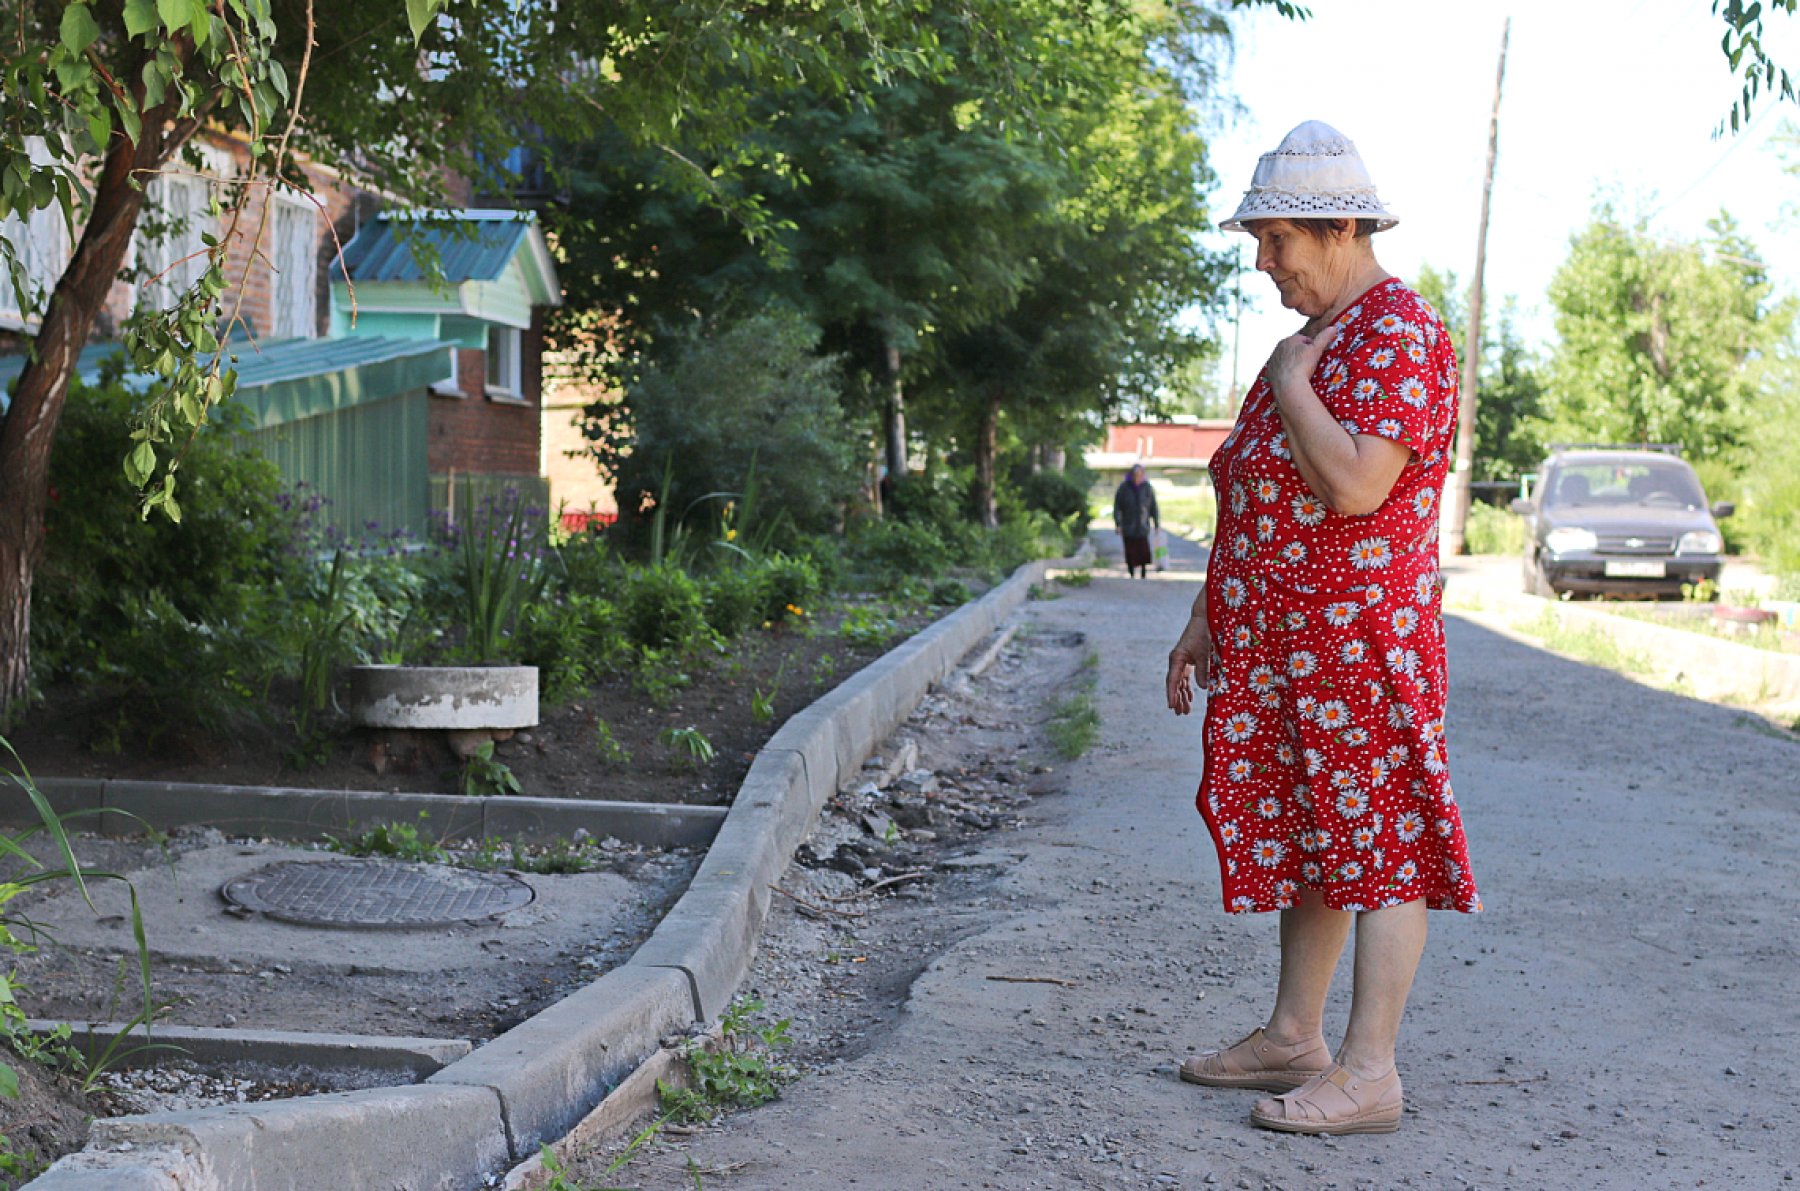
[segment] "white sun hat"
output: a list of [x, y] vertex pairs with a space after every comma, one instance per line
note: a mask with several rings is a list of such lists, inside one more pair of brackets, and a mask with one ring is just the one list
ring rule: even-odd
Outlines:
[[1259, 219], [1349, 218], [1377, 220], [1376, 231], [1388, 230], [1399, 221], [1381, 206], [1373, 181], [1354, 144], [1340, 132], [1320, 121], [1306, 121], [1289, 132], [1274, 151], [1261, 156], [1237, 212], [1218, 226], [1227, 231], [1247, 231], [1246, 222]]

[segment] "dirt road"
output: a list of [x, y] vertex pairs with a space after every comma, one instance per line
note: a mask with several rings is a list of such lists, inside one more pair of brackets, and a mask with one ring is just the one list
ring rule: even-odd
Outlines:
[[[579, 1166], [580, 1184], [662, 1191], [695, 1187], [690, 1158], [708, 1191], [1130, 1188], [1631, 1189], [1709, 1186], [1756, 1191], [1800, 1185], [1800, 1032], [1795, 985], [1800, 973], [1800, 746], [1740, 712], [1659, 692], [1450, 619], [1452, 767], [1488, 912], [1476, 917], [1437, 913], [1401, 1043], [1409, 1115], [1397, 1135], [1340, 1139], [1280, 1138], [1248, 1125], [1252, 1094], [1195, 1089], [1173, 1076], [1182, 1055], [1236, 1039], [1263, 1019], [1274, 977], [1274, 917], [1223, 915], [1213, 850], [1191, 802], [1200, 767], [1199, 719], [1176, 720], [1160, 707], [1161, 662], [1192, 597], [1197, 553], [1182, 553], [1170, 575], [1132, 582], [1115, 566], [1089, 587], [1029, 606], [1021, 653], [1078, 632], [1097, 657], [1101, 742], [1022, 808], [1020, 827], [989, 834], [957, 879], [834, 925], [800, 917], [789, 904], [773, 918], [751, 986], [795, 1019], [809, 1073], [778, 1102], [645, 1152], [611, 1175], [598, 1155]], [[860, 959], [889, 974], [860, 984], [829, 974]], [[925, 724], [926, 744], [953, 751], [954, 723]], [[1341, 972], [1326, 1031], [1342, 1030], [1347, 972]]]

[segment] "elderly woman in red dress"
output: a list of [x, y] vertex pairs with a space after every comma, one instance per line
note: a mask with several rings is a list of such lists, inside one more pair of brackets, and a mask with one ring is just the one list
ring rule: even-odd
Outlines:
[[[1192, 710], [1194, 678], [1207, 693], [1199, 807], [1219, 849], [1226, 906], [1231, 912], [1280, 911], [1280, 973], [1274, 1006], [1265, 1024], [1232, 1047], [1188, 1058], [1180, 1076], [1201, 1085], [1285, 1092], [1254, 1105], [1252, 1122], [1279, 1131], [1328, 1134], [1393, 1131], [1404, 1109], [1394, 1054], [1401, 1018], [1426, 938], [1428, 909], [1480, 909], [1448, 770], [1444, 726], [1446, 671], [1440, 613], [1438, 502], [1454, 444], [1458, 372], [1449, 335], [1430, 306], [1383, 270], [1372, 252], [1371, 234], [1393, 226], [1352, 143], [1327, 125], [1308, 121], [1261, 159], [1240, 209], [1221, 226], [1255, 237], [1258, 265], [1305, 324], [1276, 346], [1211, 466], [1220, 512], [1207, 578], [1169, 660], [1166, 699], [1178, 716]], [[1321, 1030], [1328, 987], [1354, 923], [1354, 994], [1346, 1031], [1334, 1055]]]

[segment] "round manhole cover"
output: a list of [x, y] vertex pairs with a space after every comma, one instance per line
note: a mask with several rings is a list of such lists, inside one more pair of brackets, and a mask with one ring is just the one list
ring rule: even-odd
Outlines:
[[285, 862], [262, 868], [224, 884], [220, 894], [231, 904], [283, 921], [316, 926], [355, 928], [425, 928], [493, 918], [531, 903], [535, 895], [529, 884], [507, 875], [469, 871], [448, 866], [371, 860], [347, 860], [316, 862]]

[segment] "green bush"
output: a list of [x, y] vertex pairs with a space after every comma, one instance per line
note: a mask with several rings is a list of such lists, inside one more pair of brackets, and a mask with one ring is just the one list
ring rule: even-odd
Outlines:
[[555, 547], [552, 571], [555, 584], [563, 590], [613, 600], [617, 599], [625, 577], [624, 567], [611, 550], [605, 533], [591, 530], [571, 535]]
[[817, 534], [798, 537], [793, 554], [809, 561], [817, 572], [823, 590], [830, 592], [841, 591], [844, 587], [849, 574], [843, 538], [833, 535]]
[[609, 600], [571, 592], [560, 599], [544, 599], [524, 607], [517, 628], [517, 650], [523, 664], [539, 667], [540, 697], [552, 704], [569, 701], [602, 677], [606, 670], [623, 662], [627, 649], [619, 608]]
[[[1800, 574], [1800, 470], [1793, 462], [1800, 454], [1800, 390], [1790, 389], [1771, 396], [1768, 405], [1759, 411], [1756, 434], [1750, 436], [1737, 515], [1720, 524], [1729, 542], [1738, 537], [1759, 556], [1765, 569], [1777, 575]], [[1716, 492], [1713, 475], [1702, 473], [1710, 500], [1732, 499], [1738, 495], [1727, 488]]]
[[940, 581], [932, 586], [929, 594], [931, 602], [936, 605], [950, 607], [960, 606], [971, 598], [972, 594], [968, 586], [959, 580], [952, 578]]
[[761, 567], [751, 564], [720, 571], [706, 577], [701, 583], [707, 623], [714, 631], [727, 640], [735, 638], [765, 617], [767, 583], [765, 573]]
[[849, 644], [860, 647], [874, 647], [883, 645], [899, 629], [893, 618], [874, 608], [854, 608], [846, 614], [838, 632]]
[[762, 595], [763, 620], [775, 623], [809, 613], [825, 593], [825, 587], [818, 569], [809, 558], [775, 554], [760, 560], [757, 567]]
[[951, 563], [950, 548], [937, 530], [926, 523], [890, 518], [862, 526], [848, 544], [847, 552], [853, 565], [871, 574], [878, 584], [885, 587], [910, 579], [929, 583], [941, 577]]
[[[608, 535], [640, 552], [650, 544], [656, 506], [664, 508], [664, 533], [723, 537], [727, 506], [734, 504], [736, 544], [757, 549], [790, 543], [794, 534], [821, 532], [833, 526], [856, 489], [856, 433], [841, 408], [837, 360], [816, 354], [819, 331], [797, 313], [771, 307], [734, 320], [712, 319], [662, 335], [655, 357], [630, 386], [623, 405], [603, 404], [589, 409], [596, 461], [614, 475], [622, 517]], [[629, 438], [619, 434], [621, 416], [629, 417]]]
[[1474, 555], [1512, 555], [1522, 553], [1524, 542], [1524, 520], [1507, 509], [1478, 501], [1471, 504], [1465, 526], [1465, 546], [1468, 553]]
[[273, 464], [241, 447], [236, 410], [223, 408], [193, 442], [181, 466], [183, 521], [139, 517], [137, 495], [120, 469], [142, 399], [119, 384], [117, 367], [108, 366], [99, 385], [72, 382], [51, 457], [45, 550], [34, 583], [32, 638], [35, 683], [68, 681], [87, 691], [110, 691], [122, 698], [114, 740], [160, 741], [192, 724], [210, 731], [255, 718], [266, 681], [297, 663], [300, 653], [294, 597], [310, 590], [304, 519], [318, 504], [285, 492]]
[[1041, 471], [1028, 474], [1019, 486], [1024, 508], [1045, 513], [1067, 532], [1077, 538], [1086, 534], [1091, 515], [1088, 500], [1088, 493], [1094, 474], [1083, 466], [1077, 471]]
[[708, 634], [705, 603], [700, 587], [685, 571], [669, 566], [632, 568], [626, 578], [620, 603], [624, 632], [628, 641], [640, 648], [688, 650], [699, 644]]

